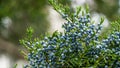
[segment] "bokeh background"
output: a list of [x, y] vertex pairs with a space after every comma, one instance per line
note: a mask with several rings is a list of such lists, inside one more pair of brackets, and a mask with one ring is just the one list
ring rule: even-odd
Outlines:
[[[26, 31], [26, 30], [30, 25], [34, 30], [34, 37], [39, 37], [42, 33], [44, 36], [45, 32], [49, 32], [51, 34], [56, 30], [58, 30], [62, 32], [63, 30], [61, 27], [61, 25], [66, 21], [49, 5], [48, 0], [0, 0], [0, 68], [14, 68], [12, 67], [16, 64], [18, 64], [17, 68], [22, 68], [24, 63], [25, 64], [27, 63], [26, 61], [20, 52], [21, 49], [25, 49], [21, 46], [23, 45], [20, 45], [19, 40], [25, 37]], [[113, 21], [117, 20], [120, 14], [120, 0], [56, 0], [60, 3], [64, 5], [68, 5], [71, 7], [69, 8], [74, 8], [78, 6], [85, 6], [85, 4], [88, 4], [90, 8], [90, 12], [93, 20], [96, 22], [98, 22], [99, 21], [101, 16], [105, 18], [104, 26], [107, 27], [109, 27], [109, 23]]]

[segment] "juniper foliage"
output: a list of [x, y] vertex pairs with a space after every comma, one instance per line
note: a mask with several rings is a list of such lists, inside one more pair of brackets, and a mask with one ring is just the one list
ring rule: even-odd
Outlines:
[[[102, 40], [101, 41], [101, 36], [102, 24], [104, 21], [103, 17], [102, 19], [101, 17], [101, 21], [96, 25], [91, 22], [91, 20], [88, 7], [86, 7], [86, 11], [82, 11], [82, 9], [81, 7], [77, 8], [77, 10], [73, 12], [67, 12], [71, 10], [68, 6], [63, 7], [61, 4], [55, 4], [57, 3], [53, 0], [49, 0], [50, 4], [52, 5], [54, 9], [60, 13], [64, 20], [65, 19], [67, 22], [61, 27], [64, 29], [64, 33], [63, 33], [56, 31], [51, 35], [47, 35], [41, 39], [37, 39], [37, 38], [33, 40], [31, 39], [33, 31], [30, 27], [27, 31], [27, 33], [28, 37], [20, 41], [27, 49], [29, 53], [25, 55], [28, 61], [28, 65], [25, 65], [24, 68], [79, 68], [84, 67], [103, 68], [119, 68], [120, 66], [120, 33], [118, 28], [116, 27], [116, 29], [112, 30], [108, 36], [109, 37], [102, 38]], [[120, 24], [116, 25], [119, 26], [120, 26]], [[115, 22], [120, 22], [118, 21], [117, 21]]]

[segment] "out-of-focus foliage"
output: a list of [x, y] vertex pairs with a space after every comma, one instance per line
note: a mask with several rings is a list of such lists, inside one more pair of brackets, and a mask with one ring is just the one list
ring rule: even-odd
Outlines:
[[[31, 0], [1, 0], [0, 3], [0, 31], [1, 29], [0, 34], [2, 31], [3, 28], [4, 30], [4, 26], [2, 22], [1, 22], [3, 18], [8, 17], [12, 20], [12, 24], [9, 30], [8, 29], [9, 33], [9, 37], [8, 35], [9, 38], [7, 38], [13, 41], [18, 41], [19, 37], [20, 39], [25, 33], [24, 34], [26, 27], [30, 26], [34, 28], [36, 33], [34, 33], [38, 36], [40, 34], [44, 34], [47, 30], [49, 27], [49, 23], [46, 19], [47, 12], [46, 9], [47, 11], [46, 5], [48, 5], [48, 0], [35, 0], [37, 1]], [[70, 0], [60, 0], [56, 1], [59, 2], [64, 5], [69, 5], [71, 4]]]
[[[49, 24], [47, 20], [46, 22], [46, 17], [47, 13], [46, 11], [46, 7], [48, 0], [35, 0], [37, 1], [31, 0], [26, 0], [28, 1], [22, 0], [0, 0], [0, 30], [1, 30], [0, 32], [2, 32], [2, 29], [4, 29], [4, 26], [1, 21], [3, 18], [8, 17], [12, 20], [12, 25], [9, 30], [9, 34], [8, 39], [15, 41], [19, 39], [23, 35], [24, 35], [25, 30], [27, 26], [32, 26], [35, 30], [36, 33], [34, 34], [42, 34], [46, 32], [49, 27]], [[104, 0], [106, 1], [102, 0], [94, 0], [97, 6], [96, 9], [93, 9], [97, 12], [99, 12], [105, 14], [109, 20], [114, 20], [116, 19], [115, 15], [116, 16], [118, 12], [118, 6], [119, 8], [118, 1], [119, 0], [110, 0], [112, 1]], [[64, 5], [63, 7], [67, 5], [71, 6], [71, 4], [72, 0], [56, 0], [57, 3], [60, 3]], [[70, 11], [73, 11], [72, 7]]]
[[[110, 21], [112, 21], [116, 20], [116, 16], [118, 16], [118, 12], [120, 5], [119, 4], [119, 0], [94, 0], [95, 2], [96, 7], [95, 5], [96, 8], [92, 11], [95, 11], [99, 13], [103, 13]], [[120, 15], [120, 14], [119, 13], [119, 15]]]
[[21, 38], [22, 34], [23, 36], [26, 28], [26, 27], [30, 26], [34, 28], [36, 32], [36, 34], [38, 34], [46, 32], [46, 31], [48, 28], [49, 23], [47, 22], [46, 17], [47, 14], [46, 9], [47, 0], [35, 0], [37, 1], [31, 0], [1, 0], [0, 5], [0, 25], [3, 23], [1, 22], [2, 18], [7, 17], [8, 17], [12, 20], [12, 24], [9, 30], [10, 30], [9, 33], [10, 31], [9, 35], [10, 33], [9, 39], [14, 41], [18, 41], [19, 38]]

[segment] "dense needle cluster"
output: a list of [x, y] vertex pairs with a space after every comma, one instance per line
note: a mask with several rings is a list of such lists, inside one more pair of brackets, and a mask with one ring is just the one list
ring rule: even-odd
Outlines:
[[[101, 22], [96, 25], [92, 24], [90, 18], [90, 13], [89, 15], [88, 13], [78, 17], [76, 16], [73, 17], [76, 19], [75, 22], [74, 22], [67, 20], [67, 22], [62, 26], [64, 29], [64, 33], [57, 32], [54, 32], [52, 36], [45, 36], [43, 40], [37, 41], [33, 43], [27, 42], [27, 46], [31, 49], [27, 57], [29, 64], [23, 67], [26, 68], [62, 68], [71, 67], [69, 68], [80, 67], [95, 67], [102, 68], [100, 67], [106, 68], [113, 67], [117, 68], [120, 67], [120, 32], [113, 32], [108, 38], [101, 41], [100, 42], [99, 37], [102, 27], [102, 23]], [[68, 16], [64, 17], [67, 18]]]

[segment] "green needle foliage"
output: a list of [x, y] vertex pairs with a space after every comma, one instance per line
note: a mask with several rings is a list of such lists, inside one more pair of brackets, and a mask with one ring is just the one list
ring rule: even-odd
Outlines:
[[[53, 7], [56, 11], [58, 11], [61, 15], [67, 22], [62, 26], [64, 30], [64, 33], [63, 33], [56, 31], [51, 35], [46, 34], [45, 37], [40, 38], [31, 39], [33, 34], [31, 33], [34, 33], [32, 29], [30, 27], [27, 31], [27, 35], [28, 37], [20, 41], [28, 51], [28, 53], [24, 55], [28, 61], [28, 64], [23, 67], [26, 68], [80, 68], [84, 67], [99, 68], [119, 68], [120, 66], [120, 34], [119, 29], [120, 27], [114, 27], [116, 25], [117, 26], [120, 26], [120, 24], [117, 24], [115, 23], [111, 26], [115, 28], [112, 30], [110, 34], [107, 35], [101, 39], [101, 36], [102, 24], [104, 21], [104, 19], [102, 17], [101, 20], [97, 25], [94, 25], [91, 21], [91, 20], [88, 7], [86, 7], [86, 11], [82, 11], [81, 9], [83, 8], [79, 7], [76, 11], [72, 11], [70, 10], [72, 9], [67, 6], [63, 6], [62, 4], [58, 4], [55, 0], [49, 0], [49, 2]], [[120, 21], [115, 21], [118, 22]]]

